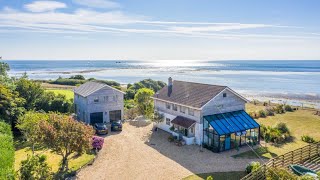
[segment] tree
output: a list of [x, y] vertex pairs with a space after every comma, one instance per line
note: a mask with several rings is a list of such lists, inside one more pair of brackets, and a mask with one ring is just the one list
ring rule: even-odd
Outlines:
[[41, 130], [41, 137], [40, 139], [41, 143], [50, 149], [57, 154], [62, 156], [61, 171], [68, 170], [68, 158], [71, 154], [76, 153], [81, 154], [90, 149], [91, 147], [91, 139], [94, 134], [94, 130], [93, 130], [92, 126], [86, 125], [80, 122], [79, 122], [68, 116], [56, 114], [50, 114], [48, 121], [40, 121], [39, 126]]
[[72, 76], [68, 79], [76, 79], [81, 80], [85, 80], [85, 77], [81, 75], [76, 75]]
[[137, 105], [139, 113], [147, 117], [151, 117], [153, 113], [153, 101], [151, 97], [153, 94], [154, 96], [154, 91], [150, 89], [146, 88], [141, 88], [143, 89], [139, 89], [135, 96], [134, 100]]
[[29, 80], [25, 77], [18, 79], [16, 86], [17, 84], [16, 91], [19, 92], [20, 97], [23, 97], [26, 101], [25, 105], [25, 109], [30, 110], [34, 109], [37, 101], [44, 93], [44, 89], [42, 88], [41, 87], [40, 83]]
[[40, 129], [39, 125], [40, 121], [47, 121], [49, 117], [49, 115], [45, 113], [34, 112], [32, 111], [28, 111], [28, 112], [23, 115], [24, 116], [19, 117], [16, 127], [20, 130], [26, 139], [31, 143], [32, 147], [32, 152], [34, 155], [34, 150], [35, 144], [39, 141], [40, 135]]
[[27, 159], [22, 161], [21, 164], [20, 175], [20, 179], [31, 180], [48, 180], [53, 179], [53, 177], [51, 173], [50, 174], [51, 169], [48, 165], [46, 161], [47, 157], [44, 155], [39, 155], [41, 156], [35, 155], [37, 156], [28, 156]]
[[11, 124], [13, 124], [24, 111], [24, 109], [22, 106], [24, 105], [25, 101], [24, 99], [19, 97], [17, 92], [13, 91], [7, 87], [1, 84], [0, 85], [0, 117], [4, 119], [7, 122]]

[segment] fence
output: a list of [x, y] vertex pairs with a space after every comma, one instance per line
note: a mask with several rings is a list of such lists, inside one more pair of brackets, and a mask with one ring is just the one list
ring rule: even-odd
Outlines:
[[320, 143], [316, 143], [318, 144], [310, 144], [301, 148], [291, 151], [282, 155], [276, 157], [270, 160], [264, 164], [258, 169], [256, 171], [252, 172], [241, 179], [242, 180], [255, 180], [266, 179], [265, 175], [269, 167], [277, 168], [278, 167], [283, 168], [287, 168], [291, 164], [302, 164], [306, 161], [315, 157], [320, 156]]

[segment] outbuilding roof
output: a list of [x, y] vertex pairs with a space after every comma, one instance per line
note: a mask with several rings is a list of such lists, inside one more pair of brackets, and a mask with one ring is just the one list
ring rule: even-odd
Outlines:
[[75, 93], [84, 97], [86, 97], [95, 92], [105, 87], [108, 87], [113, 89], [122, 93], [125, 93], [121, 91], [110, 86], [106, 84], [93, 81], [88, 81], [90, 82], [87, 82], [74, 89], [74, 93]]
[[206, 84], [191, 82], [180, 81], [174, 80], [172, 86], [172, 92], [169, 97], [168, 94], [168, 86], [166, 86], [156, 93], [153, 97], [153, 98], [160, 99], [185, 105], [197, 108], [200, 108], [208, 102], [222, 91], [227, 88], [227, 86], [223, 86]]

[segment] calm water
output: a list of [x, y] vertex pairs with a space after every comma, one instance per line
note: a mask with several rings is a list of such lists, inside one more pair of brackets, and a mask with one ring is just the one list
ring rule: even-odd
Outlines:
[[320, 61], [154, 61], [150, 62], [144, 61], [31, 61], [26, 60], [22, 61], [7, 61], [11, 68], [10, 75], [19, 76], [26, 71], [31, 79], [55, 79], [60, 76], [64, 77], [68, 77], [75, 74], [81, 74], [88, 78], [91, 77], [102, 79], [114, 80], [123, 83], [129, 83], [136, 82], [142, 79], [149, 78], [166, 81], [169, 76], [175, 79], [214, 84], [226, 85], [242, 93], [251, 95], [258, 94], [287, 94], [298, 96], [307, 96], [320, 98]]

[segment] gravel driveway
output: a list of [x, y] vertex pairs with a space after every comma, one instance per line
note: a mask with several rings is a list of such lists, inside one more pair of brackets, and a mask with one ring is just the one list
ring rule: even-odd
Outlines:
[[[118, 133], [116, 132], [109, 133], [105, 140], [104, 148], [100, 152], [95, 162], [91, 165], [81, 170], [77, 176], [78, 179], [93, 180], [114, 179], [118, 180], [127, 179], [164, 179], [168, 180], [173, 179], [181, 179], [192, 174], [208, 172], [229, 171], [242, 171], [249, 162], [254, 161], [251, 159], [235, 159], [230, 156], [238, 152], [234, 151], [229, 151], [218, 154], [204, 149], [201, 153], [199, 146], [187, 146], [179, 147], [167, 141], [169, 134], [163, 131], [151, 132], [152, 124], [148, 124], [144, 122], [128, 122], [123, 125], [123, 131]], [[249, 150], [245, 148], [240, 151]]]

